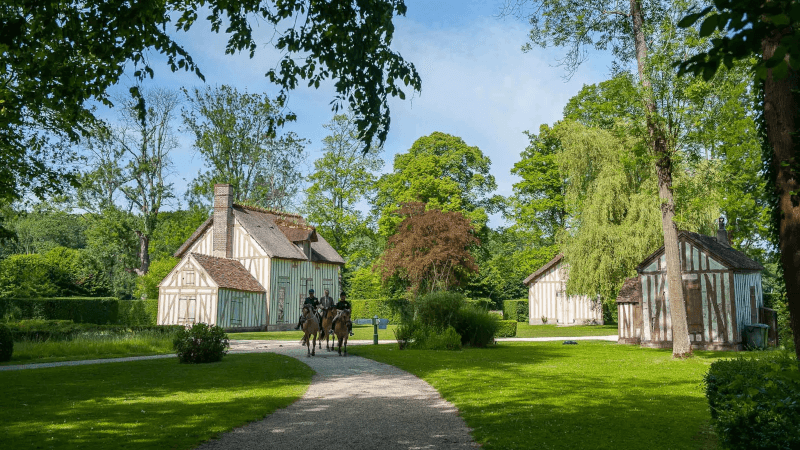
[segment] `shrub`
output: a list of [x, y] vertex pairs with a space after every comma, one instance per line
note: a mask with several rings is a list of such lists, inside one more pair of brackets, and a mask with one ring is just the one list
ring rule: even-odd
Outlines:
[[155, 325], [157, 314], [157, 300], [121, 300], [110, 297], [93, 298], [89, 297], [67, 297], [64, 298], [0, 299], [0, 317], [5, 317], [13, 319], [68, 320], [78, 323], [109, 324], [116, 324], [132, 326]]
[[461, 337], [462, 344], [474, 347], [485, 347], [494, 343], [494, 339], [499, 328], [499, 321], [497, 316], [473, 307], [467, 307], [461, 309], [458, 315], [456, 329]]
[[519, 322], [523, 322], [527, 323], [529, 319], [529, 314], [528, 299], [520, 299], [518, 300], [507, 300], [503, 302], [504, 320], [513, 320]]
[[415, 315], [415, 319], [426, 325], [433, 326], [442, 329], [454, 325], [458, 322], [458, 317], [460, 312], [466, 305], [466, 300], [464, 296], [458, 293], [446, 292], [435, 292], [419, 298], [414, 303]]
[[459, 350], [461, 347], [461, 337], [452, 326], [446, 328], [443, 332], [433, 327], [423, 325], [415, 329], [409, 344], [409, 348], [427, 350]]
[[12, 357], [13, 353], [13, 339], [12, 334], [8, 327], [3, 324], [0, 324], [0, 362], [10, 361]]
[[471, 305], [477, 308], [489, 311], [491, 306], [494, 304], [492, 298], [476, 298], [474, 299], [467, 299], [467, 302]]
[[713, 362], [704, 379], [713, 424], [723, 448], [732, 449], [793, 449], [800, 448], [800, 394], [800, 371], [797, 360], [787, 353], [777, 352], [769, 354], [760, 354], [760, 359], [740, 356], [736, 359]]
[[499, 323], [499, 327], [496, 336], [499, 337], [515, 337], [517, 332], [517, 322], [513, 320], [500, 320]]
[[207, 363], [220, 361], [227, 352], [229, 345], [228, 337], [220, 326], [212, 326], [202, 323], [196, 323], [190, 328], [179, 331], [173, 341], [173, 346], [181, 363]]

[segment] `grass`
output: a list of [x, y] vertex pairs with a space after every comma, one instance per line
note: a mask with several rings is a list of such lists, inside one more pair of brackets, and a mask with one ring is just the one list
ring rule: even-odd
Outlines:
[[[231, 340], [285, 340], [290, 341], [295, 340], [299, 341], [303, 336], [303, 331], [293, 331], [260, 332], [227, 333]], [[374, 331], [372, 325], [358, 325], [354, 324], [353, 327], [354, 336], [349, 338], [351, 340], [372, 340]], [[378, 329], [379, 341], [396, 341], [393, 330], [397, 327], [394, 325], [388, 325], [386, 329]]]
[[117, 334], [96, 334], [82, 335], [73, 339], [64, 341], [19, 341], [14, 343], [14, 350], [11, 361], [0, 363], [0, 365], [7, 365], [76, 360], [95, 359], [163, 354], [172, 353], [172, 336], [154, 332], [141, 332], [121, 335]]
[[486, 449], [582, 449], [716, 449], [716, 438], [711, 430], [709, 410], [701, 386], [702, 378], [712, 361], [732, 355], [719, 352], [695, 352], [696, 356], [688, 360], [671, 360], [671, 350], [646, 349], [612, 343], [583, 341], [576, 345], [563, 345], [559, 342], [523, 343], [502, 343], [488, 349], [465, 349], [461, 351], [399, 351], [396, 345], [366, 346], [351, 346], [350, 353], [393, 365], [415, 374], [429, 383], [458, 408], [459, 413], [473, 430], [473, 438]]
[[526, 323], [518, 323], [516, 337], [532, 338], [537, 337], [567, 337], [590, 336], [599, 336], [616, 335], [618, 332], [618, 325], [591, 325], [581, 326], [583, 325], [569, 326], [545, 325], [530, 325]]
[[292, 403], [306, 391], [313, 372], [308, 366], [292, 358], [271, 354], [227, 355], [220, 363], [196, 365], [181, 365], [174, 359], [168, 359], [16, 371], [0, 372], [0, 432], [3, 448], [20, 450], [41, 448], [122, 449], [190, 449], [220, 433], [261, 418]]

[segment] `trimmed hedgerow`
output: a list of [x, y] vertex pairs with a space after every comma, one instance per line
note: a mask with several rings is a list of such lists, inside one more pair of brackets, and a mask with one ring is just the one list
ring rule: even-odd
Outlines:
[[215, 325], [211, 326], [204, 323], [196, 323], [191, 328], [178, 331], [173, 342], [173, 346], [181, 363], [207, 363], [221, 361], [230, 346], [228, 337], [223, 328]]
[[93, 334], [105, 334], [120, 335], [132, 332], [155, 332], [167, 334], [172, 334], [185, 327], [179, 325], [169, 326], [135, 326], [131, 327], [123, 325], [105, 325], [76, 323], [66, 320], [37, 320], [33, 319], [7, 323], [14, 341], [59, 341], [70, 340], [80, 335]]
[[111, 297], [96, 298], [78, 297], [62, 298], [0, 299], [0, 317], [12, 320], [37, 319], [44, 320], [68, 320], [78, 323], [107, 324], [117, 324], [133, 326], [156, 325], [157, 309], [157, 300], [121, 300]]
[[496, 335], [498, 337], [515, 337], [517, 332], [517, 321], [513, 320], [500, 320], [499, 323], [499, 328]]
[[386, 299], [356, 299], [354, 300], [350, 300], [352, 307], [352, 319], [371, 319], [376, 315], [380, 318], [389, 319], [389, 323], [395, 324], [400, 323], [400, 317], [399, 313], [392, 309], [390, 305], [390, 301]]
[[504, 320], [513, 320], [519, 322], [523, 322], [527, 323], [529, 319], [528, 299], [520, 299], [518, 300], [507, 300], [503, 302]]
[[10, 361], [13, 355], [13, 339], [12, 334], [8, 327], [3, 324], [0, 324], [0, 362]]
[[800, 449], [800, 371], [797, 360], [788, 353], [777, 352], [770, 354], [762, 354], [757, 358], [740, 356], [736, 359], [713, 362], [704, 379], [713, 424], [723, 448], [742, 450], [775, 449]]

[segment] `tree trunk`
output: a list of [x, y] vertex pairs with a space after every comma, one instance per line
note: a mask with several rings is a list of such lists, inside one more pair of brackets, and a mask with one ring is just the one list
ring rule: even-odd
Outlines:
[[[781, 80], [773, 79], [772, 70], [768, 70], [764, 86], [764, 118], [768, 142], [773, 152], [772, 164], [780, 217], [778, 224], [780, 259], [782, 265], [796, 355], [800, 360], [800, 168], [800, 160], [793, 137], [796, 130], [798, 106], [796, 97], [792, 89], [798, 73], [791, 67], [788, 76]], [[780, 39], [792, 29], [786, 29], [763, 40], [763, 59], [768, 59], [773, 55]], [[788, 65], [789, 56], [787, 52], [786, 59]]]
[[139, 239], [139, 247], [138, 258], [141, 266], [133, 271], [139, 276], [146, 275], [149, 270], [150, 261], [149, 252], [149, 242], [150, 236], [146, 234], [139, 231], [135, 231]]
[[690, 356], [692, 352], [691, 345], [689, 340], [682, 281], [677, 233], [673, 220], [675, 210], [672, 192], [672, 166], [671, 157], [664, 131], [658, 124], [656, 118], [657, 110], [653, 99], [649, 77], [645, 70], [647, 55], [647, 47], [643, 27], [643, 17], [640, 0], [630, 0], [630, 7], [633, 29], [638, 72], [643, 89], [647, 116], [647, 124], [650, 142], [656, 161], [659, 195], [662, 202], [662, 229], [664, 236], [667, 282], [667, 289], [672, 327], [673, 349], [673, 357], [679, 358]]

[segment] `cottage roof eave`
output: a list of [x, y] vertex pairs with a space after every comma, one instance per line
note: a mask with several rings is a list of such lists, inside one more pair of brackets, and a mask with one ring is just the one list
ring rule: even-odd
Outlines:
[[[711, 254], [722, 264], [729, 270], [735, 271], [754, 272], [759, 272], [765, 269], [762, 265], [748, 257], [738, 250], [728, 247], [728, 252], [736, 252], [738, 261], [734, 261], [725, 255], [725, 251], [713, 248], [707, 240], [716, 239], [716, 238], [695, 233], [684, 230], [678, 231], [678, 240], [685, 239], [705, 251]], [[647, 256], [636, 268], [637, 272], [641, 274], [647, 266], [659, 257], [664, 251], [663, 244], [659, 249]], [[746, 265], [750, 267], [741, 267]]]
[[555, 257], [545, 264], [539, 269], [527, 277], [523, 282], [523, 284], [528, 285], [536, 279], [542, 274], [563, 259], [563, 254], [559, 252]]

